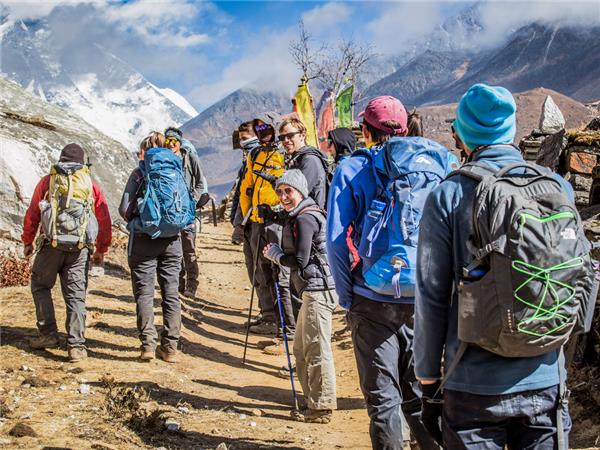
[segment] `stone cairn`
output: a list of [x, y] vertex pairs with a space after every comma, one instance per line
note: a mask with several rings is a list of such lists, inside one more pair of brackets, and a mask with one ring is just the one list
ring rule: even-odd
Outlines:
[[521, 140], [519, 145], [526, 160], [534, 161], [539, 164], [550, 168], [565, 177], [574, 188], [576, 205], [581, 209], [600, 203], [600, 117], [593, 120], [583, 130], [565, 130], [565, 121], [562, 114], [551, 97], [547, 96], [543, 105], [539, 128]]

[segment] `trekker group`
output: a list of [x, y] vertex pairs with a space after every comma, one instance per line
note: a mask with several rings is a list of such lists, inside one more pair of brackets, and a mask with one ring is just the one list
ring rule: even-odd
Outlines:
[[[308, 423], [331, 424], [337, 405], [335, 364], [331, 341], [334, 309], [339, 305], [346, 311], [361, 389], [370, 419], [369, 432], [373, 449], [542, 449], [567, 448], [570, 428], [567, 379], [563, 348], [574, 335], [587, 332], [599, 288], [570, 184], [547, 168], [525, 162], [514, 142], [516, 131], [516, 105], [512, 94], [503, 87], [475, 84], [461, 97], [451, 129], [461, 158], [428, 137], [417, 112], [408, 113], [400, 100], [389, 95], [372, 98], [359, 116], [364, 146], [358, 147], [354, 131], [343, 127], [328, 131], [328, 155], [307, 143], [307, 128], [295, 114], [283, 117], [271, 114], [245, 121], [234, 132], [243, 154], [234, 188], [231, 213], [232, 243], [241, 244], [251, 289], [243, 363], [250, 333], [271, 336], [262, 350], [270, 355], [286, 351], [287, 363], [277, 374], [290, 378], [294, 399], [293, 419]], [[143, 361], [158, 357], [172, 364], [180, 359], [181, 302], [195, 301], [199, 271], [196, 257], [197, 211], [209, 198], [196, 150], [175, 127], [152, 133], [140, 143], [139, 162], [127, 181], [119, 208], [129, 231], [128, 256]], [[67, 343], [71, 361], [85, 358], [84, 333], [87, 272], [90, 257], [99, 264], [110, 245], [110, 218], [107, 205], [77, 144], [65, 146], [59, 161], [38, 185], [28, 211], [22, 237], [27, 256], [34, 252], [33, 241], [41, 224], [31, 284], [40, 335], [30, 343], [36, 349], [59, 346], [50, 289], [60, 274], [67, 311]], [[163, 321], [160, 338], [154, 323], [154, 277], [160, 286]], [[294, 376], [300, 383], [304, 399], [297, 403]], [[253, 298], [257, 298], [258, 314], [253, 315]]]

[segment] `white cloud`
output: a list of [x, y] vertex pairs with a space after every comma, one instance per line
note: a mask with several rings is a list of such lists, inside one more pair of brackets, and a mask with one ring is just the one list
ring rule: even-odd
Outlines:
[[330, 2], [314, 8], [302, 14], [302, 19], [304, 22], [306, 28], [310, 33], [317, 34], [324, 32], [330, 31], [332, 27], [342, 24], [348, 21], [350, 18], [352, 11], [350, 7], [347, 3], [335, 2]]
[[55, 7], [63, 5], [94, 4], [101, 6], [106, 4], [106, 0], [20, 0], [2, 0], [0, 4], [6, 7], [10, 12], [11, 19], [16, 20], [32, 20], [44, 17], [50, 14]]
[[496, 1], [481, 3], [480, 10], [482, 23], [486, 32], [483, 38], [492, 43], [504, 37], [508, 31], [516, 29], [531, 22], [554, 23], [562, 25], [586, 26], [591, 25], [600, 25], [600, 4], [597, 0], [591, 1], [568, 2], [564, 1], [537, 1], [533, 0], [528, 2], [501, 2]]
[[244, 56], [224, 68], [217, 81], [200, 85], [187, 94], [186, 98], [193, 104], [210, 105], [221, 99], [230, 93], [242, 87], [250, 86], [260, 89], [291, 92], [295, 89], [300, 77], [299, 71], [291, 61], [288, 51], [289, 42], [296, 37], [296, 27], [281, 31], [264, 30], [257, 32], [245, 46]]
[[441, 4], [432, 2], [400, 2], [380, 5], [377, 9], [382, 13], [373, 20], [367, 23], [366, 28], [373, 37], [372, 41], [377, 51], [386, 54], [397, 54], [405, 51], [412, 47], [412, 43], [429, 34], [442, 20]]
[[197, 17], [202, 10], [202, 4], [186, 0], [157, 1], [153, 0], [139, 0], [121, 4], [113, 4], [104, 10], [104, 16], [108, 21], [116, 24], [124, 29], [132, 29], [148, 44], [178, 47], [185, 47], [194, 46], [208, 42], [209, 38], [208, 34], [191, 32], [185, 25]]

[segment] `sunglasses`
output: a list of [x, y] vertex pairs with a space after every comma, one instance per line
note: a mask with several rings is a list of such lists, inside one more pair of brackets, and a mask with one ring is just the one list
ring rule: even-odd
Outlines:
[[179, 140], [176, 138], [169, 138], [165, 139], [165, 145], [167, 146], [171, 144], [176, 145], [174, 144], [179, 143]]
[[269, 125], [265, 123], [261, 124], [257, 124], [254, 128], [256, 132], [264, 131], [268, 129], [269, 127]]
[[286, 140], [287, 139], [292, 140], [292, 138], [296, 135], [302, 133], [299, 131], [295, 131], [297, 132], [293, 132], [285, 134], [280, 134], [278, 138], [278, 140], [282, 142]]
[[275, 190], [276, 194], [279, 196], [283, 196], [284, 194], [287, 196], [293, 195], [294, 189], [290, 187], [285, 187], [287, 188], [279, 188]]

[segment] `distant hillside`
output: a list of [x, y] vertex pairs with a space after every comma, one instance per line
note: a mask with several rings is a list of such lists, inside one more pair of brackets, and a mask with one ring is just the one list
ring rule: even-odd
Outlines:
[[92, 175], [100, 184], [106, 196], [113, 218], [119, 217], [116, 212], [122, 191], [128, 176], [135, 163], [129, 151], [115, 140], [105, 135], [76, 115], [59, 107], [45, 102], [38, 97], [25, 91], [17, 84], [0, 77], [0, 201], [2, 207], [0, 214], [0, 238], [18, 239], [22, 230], [23, 218], [34, 189], [39, 179], [49, 172], [50, 166], [57, 161], [61, 150], [67, 144], [73, 142], [80, 144], [85, 150], [91, 164]]
[[[569, 97], [549, 89], [538, 88], [531, 90], [514, 94], [517, 107], [517, 136], [514, 142], [519, 143], [521, 138], [527, 135], [538, 126], [543, 103], [547, 95], [551, 96], [565, 117], [567, 128], [574, 128], [586, 125], [594, 115], [592, 110], [581, 103]], [[450, 149], [454, 149], [454, 142], [452, 138], [449, 121], [455, 119], [456, 103], [418, 108], [424, 121], [425, 136], [441, 143]]]
[[584, 28], [551, 26], [534, 23], [521, 28], [508, 38], [506, 42], [498, 47], [479, 51], [460, 48], [431, 48], [416, 56], [393, 73], [371, 85], [364, 93], [363, 98], [368, 99], [378, 95], [394, 95], [408, 105], [440, 104], [457, 101], [469, 86], [478, 82], [504, 86], [514, 92], [544, 87], [566, 94], [580, 101], [590, 101], [600, 99], [600, 27]]
[[248, 88], [244, 88], [236, 91], [210, 107], [186, 123], [181, 128], [185, 137], [191, 140], [198, 150], [208, 181], [211, 193], [222, 196], [229, 190], [241, 163], [241, 150], [232, 150], [232, 132], [244, 121], [249, 120], [266, 111], [273, 111], [282, 114], [292, 110], [291, 97], [282, 93], [262, 92]]

